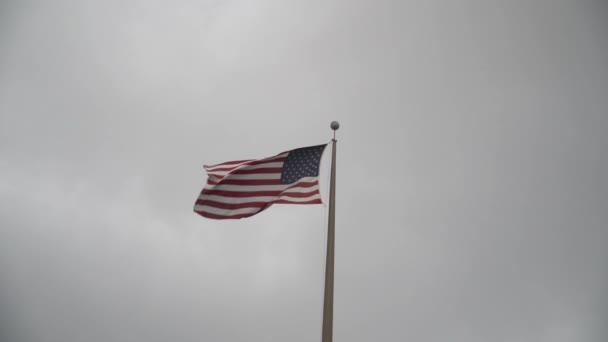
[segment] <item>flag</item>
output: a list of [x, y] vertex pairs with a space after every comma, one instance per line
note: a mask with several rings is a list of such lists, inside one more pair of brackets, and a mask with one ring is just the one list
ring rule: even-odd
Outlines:
[[204, 217], [215, 219], [238, 219], [252, 216], [268, 208], [273, 204], [322, 204], [318, 181], [321, 157], [326, 145], [317, 145], [284, 152], [272, 157], [255, 160], [243, 160], [231, 161], [204, 167], [208, 175], [207, 183], [201, 192], [194, 206], [194, 211]]

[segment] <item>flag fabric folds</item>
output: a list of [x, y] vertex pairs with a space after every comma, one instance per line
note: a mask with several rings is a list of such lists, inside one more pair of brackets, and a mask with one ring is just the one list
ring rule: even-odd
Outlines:
[[272, 157], [256, 160], [245, 160], [231, 161], [204, 167], [208, 175], [207, 183], [201, 192], [194, 206], [194, 211], [204, 217], [215, 219], [238, 219], [252, 216], [268, 208], [273, 204], [322, 204], [318, 181], [321, 157], [326, 145], [317, 145], [284, 152]]

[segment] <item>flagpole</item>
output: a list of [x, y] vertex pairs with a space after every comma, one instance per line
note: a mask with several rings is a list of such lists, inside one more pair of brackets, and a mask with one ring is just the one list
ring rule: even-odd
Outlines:
[[324, 305], [323, 314], [322, 342], [332, 342], [333, 338], [333, 312], [334, 278], [334, 256], [335, 234], [335, 194], [336, 172], [336, 149], [337, 141], [335, 138], [335, 132], [339, 127], [338, 121], [333, 121], [330, 126], [334, 132], [334, 137], [332, 140], [332, 153], [331, 172], [330, 187], [329, 210], [327, 245], [326, 265], [325, 272]]

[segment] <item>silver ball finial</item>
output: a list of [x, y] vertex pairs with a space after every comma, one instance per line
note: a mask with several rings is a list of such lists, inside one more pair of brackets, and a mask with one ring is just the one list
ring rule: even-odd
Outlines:
[[331, 122], [330, 126], [333, 131], [334, 129], [334, 131], [339, 129], [340, 126], [339, 123], [340, 122], [334, 121], [332, 122]]

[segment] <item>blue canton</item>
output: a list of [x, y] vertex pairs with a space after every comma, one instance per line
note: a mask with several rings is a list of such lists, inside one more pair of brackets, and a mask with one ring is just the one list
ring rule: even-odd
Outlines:
[[320, 162], [323, 151], [326, 145], [320, 145], [316, 146], [301, 148], [290, 151], [284, 162], [281, 177], [281, 184], [290, 184], [295, 182], [304, 177], [317, 177], [319, 173]]

